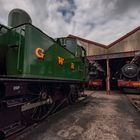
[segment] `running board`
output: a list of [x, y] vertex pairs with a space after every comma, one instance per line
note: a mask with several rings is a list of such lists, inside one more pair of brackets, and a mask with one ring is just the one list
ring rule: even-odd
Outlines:
[[38, 107], [46, 104], [52, 104], [52, 100], [49, 99], [44, 101], [34, 103], [30, 103], [24, 104], [22, 107], [21, 105], [21, 110], [22, 112], [25, 111]]

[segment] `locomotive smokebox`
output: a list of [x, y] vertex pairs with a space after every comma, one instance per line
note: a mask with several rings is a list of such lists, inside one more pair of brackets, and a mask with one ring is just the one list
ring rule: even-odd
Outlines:
[[28, 16], [28, 12], [27, 14], [24, 10], [18, 9], [14, 9], [9, 13], [8, 20], [8, 26], [13, 27], [15, 27], [22, 24], [28, 23], [32, 23], [32, 21], [29, 15]]
[[122, 69], [122, 73], [125, 77], [129, 78], [133, 78], [137, 76], [139, 72], [139, 70], [137, 66], [138, 65], [132, 64], [127, 64], [123, 66]]
[[90, 71], [89, 74], [91, 78], [97, 78], [99, 76], [99, 72], [96, 70], [92, 71]]

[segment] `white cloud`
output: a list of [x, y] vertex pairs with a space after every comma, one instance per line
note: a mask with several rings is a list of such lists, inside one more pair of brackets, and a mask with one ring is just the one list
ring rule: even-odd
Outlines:
[[8, 13], [14, 8], [20, 8], [25, 10], [31, 17], [34, 25], [43, 30], [47, 34], [53, 37], [67, 36], [68, 34], [72, 34], [91, 40], [101, 43], [108, 44], [117, 39], [126, 33], [130, 31], [136, 27], [140, 25], [140, 15], [139, 17], [140, 9], [140, 1], [138, 0], [100, 0], [43, 0], [0, 0], [0, 23], [7, 24]]

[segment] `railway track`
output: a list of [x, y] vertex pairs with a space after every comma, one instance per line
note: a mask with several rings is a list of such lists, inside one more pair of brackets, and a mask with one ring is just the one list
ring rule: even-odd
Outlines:
[[131, 103], [137, 110], [138, 111], [140, 111], [140, 95], [127, 95]]

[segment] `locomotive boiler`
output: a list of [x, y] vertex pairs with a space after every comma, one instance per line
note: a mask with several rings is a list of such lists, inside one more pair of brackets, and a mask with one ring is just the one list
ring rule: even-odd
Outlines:
[[87, 78], [88, 69], [88, 65], [86, 57], [86, 52], [84, 48], [78, 43], [76, 39], [68, 37], [62, 38], [58, 38], [57, 41], [47, 35], [39, 29], [31, 24], [32, 22], [30, 16], [24, 11], [19, 9], [15, 9], [10, 12], [8, 20], [8, 26], [0, 25], [0, 139], [8, 136], [24, 128], [34, 122], [39, 121], [43, 119], [57, 110], [63, 102], [67, 102], [71, 104], [77, 101], [78, 97], [80, 96], [83, 91], [83, 87]]

